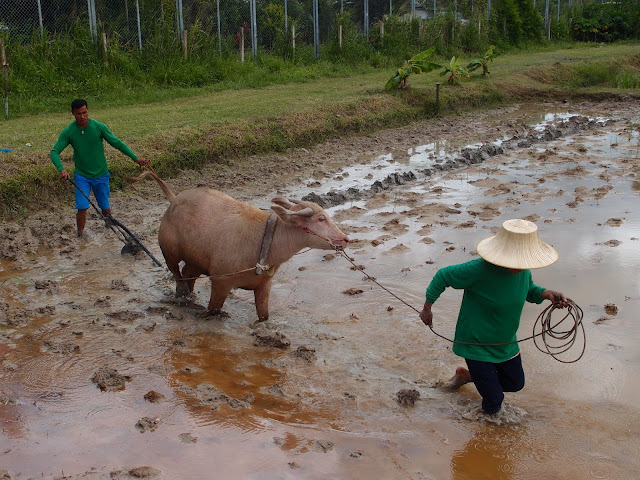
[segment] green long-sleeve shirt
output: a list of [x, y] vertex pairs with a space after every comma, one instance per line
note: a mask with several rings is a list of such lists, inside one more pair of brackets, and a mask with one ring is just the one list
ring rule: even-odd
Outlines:
[[[532, 303], [543, 303], [542, 292], [546, 289], [534, 284], [530, 270], [524, 270], [516, 274], [505, 268], [494, 265], [480, 258], [464, 263], [439, 269], [427, 288], [426, 301], [433, 304], [446, 288], [465, 289], [456, 327], [455, 341], [481, 343], [502, 343], [515, 341], [525, 300]], [[520, 350], [517, 343], [500, 346], [479, 346], [454, 343], [453, 352], [462, 357], [475, 360], [497, 363], [505, 361], [517, 355]]]
[[59, 172], [65, 169], [61, 161], [60, 154], [70, 143], [74, 150], [73, 159], [75, 166], [75, 172], [87, 178], [98, 178], [108, 173], [108, 166], [105, 156], [103, 140], [136, 162], [138, 158], [128, 146], [114, 135], [105, 124], [90, 118], [87, 127], [83, 128], [79, 127], [75, 121], [63, 130], [50, 153], [50, 157]]

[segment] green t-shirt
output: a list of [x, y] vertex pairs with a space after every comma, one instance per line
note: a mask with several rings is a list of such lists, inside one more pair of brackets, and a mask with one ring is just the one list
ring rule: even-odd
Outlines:
[[[505, 268], [494, 265], [480, 258], [464, 263], [439, 269], [427, 288], [426, 301], [431, 303], [435, 302], [446, 288], [465, 289], [456, 327], [455, 341], [481, 343], [503, 343], [516, 341], [516, 335], [525, 301], [538, 304], [543, 302], [542, 292], [546, 289], [534, 284], [530, 270], [524, 270], [516, 274]], [[495, 363], [506, 361], [519, 353], [520, 349], [517, 343], [499, 346], [479, 346], [454, 343], [453, 352], [464, 358]]]
[[90, 118], [87, 127], [83, 128], [79, 127], [75, 121], [63, 130], [50, 153], [51, 160], [60, 172], [64, 169], [59, 155], [70, 143], [74, 150], [73, 159], [75, 166], [75, 172], [87, 178], [98, 178], [108, 173], [108, 166], [105, 156], [103, 140], [107, 141], [110, 145], [129, 157], [135, 162], [138, 158], [125, 143], [120, 140], [110, 131], [106, 125]]

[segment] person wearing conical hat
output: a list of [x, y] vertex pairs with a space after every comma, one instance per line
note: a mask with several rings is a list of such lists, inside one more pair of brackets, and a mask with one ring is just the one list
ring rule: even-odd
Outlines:
[[495, 414], [501, 409], [505, 391], [514, 392], [523, 389], [525, 380], [516, 335], [525, 301], [539, 304], [546, 300], [554, 302], [558, 308], [568, 307], [567, 298], [560, 292], [547, 289], [533, 283], [531, 269], [547, 267], [557, 261], [559, 255], [554, 248], [540, 240], [537, 227], [534, 223], [521, 219], [506, 220], [497, 234], [483, 240], [477, 246], [478, 258], [461, 264], [445, 267], [438, 270], [426, 289], [426, 300], [420, 318], [426, 326], [432, 327], [433, 317], [431, 307], [447, 287], [465, 290], [456, 325], [453, 352], [464, 358], [467, 366], [457, 367], [452, 383], [455, 388], [472, 382], [482, 397], [482, 410], [488, 414]]

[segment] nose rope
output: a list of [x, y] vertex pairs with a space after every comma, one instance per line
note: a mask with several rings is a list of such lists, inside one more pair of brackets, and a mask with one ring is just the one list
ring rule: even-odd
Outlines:
[[[502, 346], [519, 343], [533, 339], [536, 347], [542, 352], [549, 355], [556, 360], [562, 363], [576, 363], [583, 355], [586, 348], [586, 334], [582, 320], [584, 311], [571, 299], [567, 299], [568, 306], [566, 315], [556, 323], [552, 325], [551, 316], [554, 310], [559, 309], [556, 302], [550, 303], [539, 315], [534, 323], [532, 335], [512, 342], [496, 343], [481, 343], [456, 341], [438, 333], [429, 325], [430, 330], [437, 336], [453, 344], [459, 344], [479, 346]], [[399, 301], [419, 314], [419, 310], [378, 282], [375, 278], [364, 272], [362, 267], [358, 265], [341, 249], [339, 253], [354, 266], [356, 271], [361, 271], [366, 278], [377, 285]], [[558, 355], [568, 351], [575, 343], [580, 330], [582, 334], [582, 350], [574, 360], [561, 360]], [[559, 326], [569, 319], [573, 320], [573, 326], [565, 330], [556, 330]], [[551, 340], [565, 342], [560, 344], [550, 344]]]
[[340, 252], [344, 250], [344, 247], [335, 244], [329, 239], [325, 237], [320, 235], [313, 231], [308, 227], [299, 227], [303, 230], [308, 234], [313, 235], [314, 235], [320, 238], [331, 245], [337, 252]]

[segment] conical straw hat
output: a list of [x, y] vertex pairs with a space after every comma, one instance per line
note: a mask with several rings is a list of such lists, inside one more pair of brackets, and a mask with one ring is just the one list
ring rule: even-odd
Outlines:
[[546, 267], [557, 261], [558, 257], [557, 251], [552, 247], [539, 239], [537, 226], [532, 222], [521, 219], [512, 219], [504, 222], [501, 229], [493, 236], [482, 240], [477, 247], [477, 253], [487, 261], [493, 264], [507, 268], [520, 269], [532, 269]]

